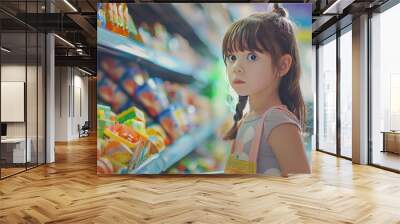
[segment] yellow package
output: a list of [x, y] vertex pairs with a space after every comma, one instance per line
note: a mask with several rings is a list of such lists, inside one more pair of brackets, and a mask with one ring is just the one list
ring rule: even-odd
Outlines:
[[150, 135], [149, 137], [150, 147], [149, 145], [149, 150], [150, 154], [154, 154], [159, 152], [165, 149], [165, 145], [164, 140], [160, 135]]
[[160, 125], [155, 124], [153, 125], [152, 125], [146, 129], [147, 134], [151, 136], [152, 135], [156, 135], [161, 136], [164, 141], [165, 146], [166, 145], [170, 144], [170, 142], [164, 130]]
[[146, 127], [144, 122], [136, 119], [129, 119], [124, 122], [124, 126], [125, 125], [132, 128], [132, 129], [143, 137], [145, 138], [149, 137], [147, 135]]
[[144, 123], [145, 123], [145, 114], [141, 110], [136, 107], [131, 107], [129, 108], [117, 115], [116, 120], [117, 118], [118, 122], [123, 123], [128, 120], [133, 119], [135, 119]]

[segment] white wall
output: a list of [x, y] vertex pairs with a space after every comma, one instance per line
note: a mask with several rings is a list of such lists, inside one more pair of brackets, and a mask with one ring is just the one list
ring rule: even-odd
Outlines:
[[55, 141], [68, 141], [76, 139], [79, 137], [78, 132], [78, 124], [83, 125], [85, 121], [88, 121], [88, 78], [83, 76], [84, 74], [75, 68], [69, 67], [56, 67], [56, 77], [55, 106]]
[[[1, 66], [1, 81], [11, 81], [26, 82], [25, 78], [26, 72], [25, 63], [24, 65], [12, 64], [6, 64]], [[25, 137], [25, 122], [14, 122], [10, 123], [7, 123], [7, 137]], [[27, 97], [28, 95], [27, 103], [29, 104], [35, 102], [34, 108], [36, 105], [36, 88], [28, 88]], [[28, 122], [35, 120], [36, 124], [36, 114], [31, 113], [27, 113], [28, 118]], [[27, 66], [27, 70], [28, 74], [36, 73], [36, 67], [31, 66]], [[29, 80], [29, 85], [36, 85], [36, 81]], [[7, 110], [7, 108], [0, 108], [3, 110]], [[32, 127], [32, 125], [28, 125], [28, 127]], [[30, 92], [31, 89], [34, 92]], [[33, 106], [32, 104], [27, 106]]]
[[[72, 96], [74, 100], [74, 108], [72, 108], [72, 130], [71, 134], [74, 138], [78, 137], [78, 130], [77, 128], [78, 124], [83, 125], [85, 121], [88, 121], [88, 78], [86, 77], [81, 76], [82, 74], [79, 70], [75, 70], [74, 81], [73, 86], [74, 84], [74, 93], [73, 91], [74, 96]], [[78, 75], [75, 73], [78, 72]]]
[[67, 124], [69, 114], [68, 113], [68, 102], [69, 98], [68, 93], [69, 77], [66, 75], [69, 68], [65, 67], [56, 67], [55, 70], [55, 141], [68, 141], [68, 122]]
[[[30, 138], [32, 161], [35, 162], [38, 157], [39, 159], [38, 163], [44, 163], [44, 123], [45, 125], [44, 116], [44, 101], [43, 76], [41, 67], [39, 66], [37, 71], [36, 65], [32, 66], [28, 65], [27, 67], [23, 64], [3, 64], [1, 67], [1, 81], [22, 82], [26, 82], [26, 108], [25, 106], [21, 109], [26, 111], [27, 119], [23, 122], [7, 122], [7, 137], [12, 138], [25, 138], [25, 134], [29, 140]], [[10, 110], [10, 108], [1, 108], [1, 110]], [[25, 79], [27, 76], [27, 82]], [[1, 97], [7, 97], [6, 95]], [[37, 153], [40, 155], [37, 157]]]

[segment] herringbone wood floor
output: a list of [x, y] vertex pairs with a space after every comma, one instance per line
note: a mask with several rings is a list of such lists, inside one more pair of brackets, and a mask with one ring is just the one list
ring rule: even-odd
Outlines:
[[96, 172], [96, 138], [86, 138], [79, 141], [56, 146], [56, 163], [40, 167], [7, 179], [0, 181], [0, 223], [173, 223], [374, 223], [400, 223], [400, 175], [372, 167], [355, 165], [348, 161], [317, 152], [313, 155], [313, 173], [309, 175], [301, 175], [284, 178], [273, 177], [225, 176], [185, 176], [157, 176], [153, 177], [117, 176], [97, 177]]

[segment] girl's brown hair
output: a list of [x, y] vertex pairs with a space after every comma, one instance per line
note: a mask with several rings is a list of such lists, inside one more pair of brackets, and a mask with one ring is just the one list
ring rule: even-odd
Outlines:
[[[305, 106], [300, 88], [300, 76], [301, 72], [299, 52], [294, 32], [294, 26], [288, 18], [288, 14], [286, 10], [280, 7], [279, 4], [275, 4], [272, 13], [259, 13], [253, 14], [232, 24], [226, 33], [224, 37], [222, 45], [224, 62], [227, 56], [238, 51], [251, 51], [266, 52], [270, 54], [274, 64], [276, 64], [281, 56], [288, 53], [292, 58], [292, 63], [288, 73], [281, 78], [278, 89], [280, 99], [285, 106], [298, 118], [303, 129], [306, 115], [306, 111]], [[238, 126], [238, 122], [242, 119], [244, 107], [247, 103], [248, 96], [239, 96], [239, 102], [237, 103], [233, 126], [224, 137], [225, 140], [235, 139], [237, 134]]]

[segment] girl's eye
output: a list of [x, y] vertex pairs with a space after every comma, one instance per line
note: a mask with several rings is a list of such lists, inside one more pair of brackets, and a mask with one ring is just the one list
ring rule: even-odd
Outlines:
[[255, 61], [257, 58], [256, 54], [253, 53], [249, 53], [251, 54], [248, 54], [247, 59], [251, 61]]
[[236, 60], [236, 56], [234, 55], [228, 55], [227, 59], [228, 57], [228, 61], [230, 61], [231, 62]]

